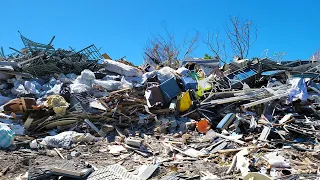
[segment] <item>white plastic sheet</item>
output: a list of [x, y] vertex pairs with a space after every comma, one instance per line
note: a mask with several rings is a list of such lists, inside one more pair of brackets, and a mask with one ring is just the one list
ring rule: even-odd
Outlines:
[[137, 68], [115, 61], [106, 59], [103, 61], [108, 64], [105, 69], [111, 72], [113, 72], [121, 75], [128, 76], [142, 76], [142, 71]]
[[101, 86], [108, 91], [114, 91], [120, 89], [122, 87], [122, 83], [120, 81], [110, 80], [104, 81], [106, 80], [95, 80], [94, 83], [94, 85]]
[[[85, 92], [89, 91], [92, 87], [95, 80], [95, 76], [93, 72], [89, 70], [86, 69], [82, 71], [80, 76], [78, 76], [74, 82], [70, 85], [71, 93], [78, 93]], [[68, 74], [67, 77], [69, 76]]]
[[236, 164], [236, 168], [241, 171], [242, 176], [244, 176], [250, 171], [249, 168], [249, 160], [246, 156], [248, 155], [248, 149], [246, 148], [240, 151], [236, 154], [237, 159]]
[[31, 94], [38, 94], [41, 88], [41, 86], [38, 82], [34, 81], [25, 81], [24, 84], [25, 89]]
[[99, 86], [101, 86], [108, 91], [113, 91], [122, 89], [131, 88], [132, 88], [132, 84], [128, 82], [124, 79], [124, 77], [120, 80], [122, 81], [109, 80], [105, 81], [107, 80], [94, 80], [94, 85]]
[[176, 72], [171, 68], [169, 67], [165, 67], [159, 70], [158, 71], [157, 75], [158, 79], [161, 83], [165, 82], [165, 81], [174, 77], [175, 77], [174, 73]]
[[104, 80], [116, 80], [121, 78], [121, 76], [119, 75], [107, 75], [103, 78], [101, 79]]
[[289, 97], [290, 102], [295, 101], [293, 100], [299, 99], [303, 101], [306, 101], [308, 97], [307, 89], [305, 81], [303, 78], [294, 78], [290, 80], [291, 87], [288, 91]]
[[131, 84], [133, 85], [131, 86], [138, 87], [142, 85], [142, 81], [143, 81], [142, 77], [125, 77], [125, 80]]
[[278, 156], [278, 152], [272, 152], [264, 155], [268, 162], [271, 166], [271, 167], [280, 168], [290, 168], [290, 163], [286, 161], [286, 160], [283, 156], [279, 155]]
[[76, 83], [77, 84], [72, 84], [70, 85], [71, 93], [77, 93], [86, 92], [90, 90], [92, 88], [84, 84], [80, 84]]
[[157, 70], [150, 72], [146, 72], [148, 73], [143, 74], [142, 79], [143, 79], [142, 83], [144, 84], [147, 80], [149, 78], [154, 77], [152, 76], [157, 76], [157, 77], [160, 82], [161, 83], [165, 82], [165, 81], [174, 77], [176, 76], [174, 74], [175, 72], [176, 71], [169, 67], [165, 67], [159, 70]]
[[62, 83], [58, 84], [55, 84], [52, 89], [51, 89], [48, 91], [47, 92], [48, 95], [59, 94], [60, 91], [62, 86]]
[[13, 88], [11, 89], [11, 93], [14, 95], [19, 95], [28, 94], [27, 90], [25, 88], [21, 83], [20, 85], [17, 81], [17, 83], [15, 83]]
[[80, 76], [78, 76], [74, 82], [74, 84], [84, 84], [90, 87], [92, 87], [92, 85], [95, 79], [95, 76], [93, 72], [89, 70], [86, 69], [82, 71]]
[[45, 145], [49, 147], [62, 148], [68, 148], [70, 147], [72, 143], [83, 142], [90, 142], [94, 141], [95, 137], [92, 135], [88, 133], [78, 133], [74, 131], [66, 131], [64, 132], [63, 132], [54, 136], [49, 136], [45, 137], [41, 143], [43, 145]]

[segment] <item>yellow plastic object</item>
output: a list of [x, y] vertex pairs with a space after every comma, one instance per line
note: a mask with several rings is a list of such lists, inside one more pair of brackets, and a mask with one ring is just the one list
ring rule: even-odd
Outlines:
[[197, 95], [201, 97], [202, 95], [203, 97], [203, 92], [206, 91], [208, 91], [212, 89], [212, 84], [209, 83], [207, 78], [203, 79], [198, 81], [198, 85], [197, 89], [198, 87]]
[[62, 96], [58, 95], [52, 95], [47, 98], [47, 104], [50, 109], [52, 108], [54, 111], [58, 116], [62, 116], [66, 114], [66, 111], [69, 106], [69, 102], [68, 104], [65, 99]]
[[180, 112], [184, 112], [188, 110], [192, 105], [192, 101], [191, 99], [189, 89], [188, 91], [181, 93], [181, 94], [178, 98], [178, 109]]

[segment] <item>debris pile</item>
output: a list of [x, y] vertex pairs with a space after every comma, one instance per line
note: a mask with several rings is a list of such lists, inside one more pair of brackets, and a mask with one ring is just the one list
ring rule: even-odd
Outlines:
[[137, 67], [123, 59], [117, 61], [113, 60], [106, 54], [101, 55], [95, 46], [91, 45], [77, 52], [74, 50], [54, 49], [52, 45], [54, 38], [47, 45], [32, 41], [20, 35], [25, 47], [21, 51], [11, 48], [15, 53], [6, 57], [2, 51], [0, 66], [1, 94], [0, 99], [1, 111], [0, 136], [1, 158], [0, 175], [7, 178], [30, 179], [53, 179], [61, 176], [66, 178], [83, 179], [234, 179], [296, 179], [300, 178], [313, 179], [319, 177], [320, 153], [320, 105], [319, 62], [307, 62], [297, 61], [280, 64], [267, 59], [239, 60], [220, 66], [220, 59], [205, 60], [189, 58], [174, 64], [163, 63], [153, 60], [141, 67]]

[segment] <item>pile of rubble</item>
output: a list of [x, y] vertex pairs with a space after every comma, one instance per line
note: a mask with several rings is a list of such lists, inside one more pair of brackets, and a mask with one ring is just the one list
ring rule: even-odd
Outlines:
[[239, 179], [314, 179], [319, 176], [320, 148], [318, 141], [320, 137], [320, 88], [319, 79], [320, 63], [307, 61], [288, 61], [282, 64], [267, 59], [237, 60], [221, 67], [218, 59], [205, 60], [201, 59], [185, 59], [177, 63], [164, 65], [153, 59], [142, 67], [136, 67], [123, 59], [117, 61], [113, 60], [106, 54], [101, 55], [98, 49], [93, 45], [87, 47], [80, 51], [59, 49], [54, 49], [52, 45], [54, 38], [47, 45], [32, 41], [20, 35], [25, 47], [21, 51], [11, 48], [15, 53], [6, 57], [2, 51], [0, 66], [0, 103], [1, 107], [0, 140], [1, 153], [0, 160], [0, 177], [22, 179], [87, 179], [91, 180], [102, 179]]

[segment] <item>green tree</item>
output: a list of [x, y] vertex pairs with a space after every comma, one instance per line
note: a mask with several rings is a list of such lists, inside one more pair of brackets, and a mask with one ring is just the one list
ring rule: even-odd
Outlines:
[[205, 60], [209, 59], [213, 59], [212, 58], [210, 55], [206, 54], [205, 53], [204, 58]]

